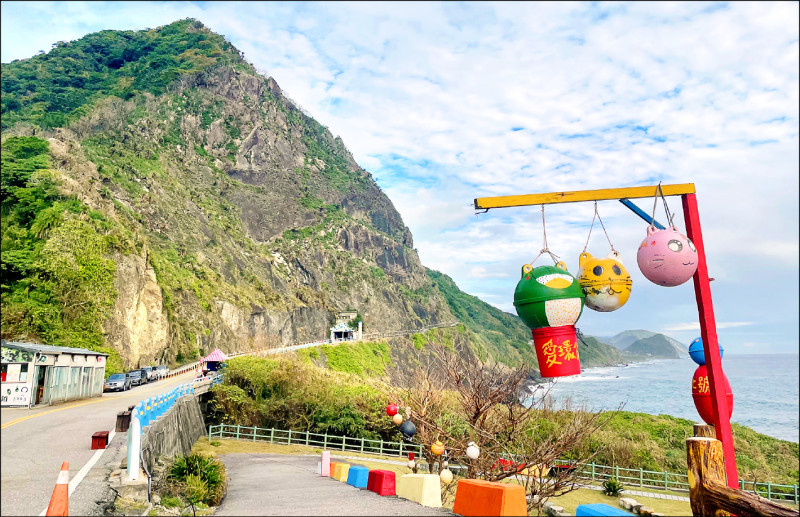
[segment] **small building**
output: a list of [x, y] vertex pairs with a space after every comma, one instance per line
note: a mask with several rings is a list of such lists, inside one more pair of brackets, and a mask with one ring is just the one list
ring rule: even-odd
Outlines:
[[50, 404], [71, 400], [102, 396], [107, 354], [87, 349], [4, 341], [0, 343], [1, 360], [0, 365], [0, 406], [5, 407], [11, 406], [32, 407], [38, 404]]
[[337, 325], [341, 323], [347, 323], [358, 316], [358, 312], [354, 310], [348, 310], [337, 313], [336, 318], [336, 323]]
[[362, 331], [363, 323], [359, 321], [357, 330], [355, 330], [349, 326], [349, 322], [358, 316], [358, 312], [354, 310], [349, 310], [337, 313], [336, 318], [336, 325], [330, 328], [330, 338], [331, 342], [340, 341], [360, 341], [363, 335]]

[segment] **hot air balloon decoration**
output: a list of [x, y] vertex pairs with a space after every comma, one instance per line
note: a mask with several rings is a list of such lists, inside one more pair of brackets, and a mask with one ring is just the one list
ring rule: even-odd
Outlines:
[[[699, 365], [705, 365], [705, 357], [702, 338], [699, 337], [692, 341], [689, 347], [689, 352], [690, 356], [695, 363]], [[723, 356], [724, 349], [719, 345], [720, 360]]]
[[400, 426], [403, 422], [403, 418], [401, 414], [397, 413], [396, 413], [392, 416], [392, 420], [394, 424]]
[[585, 305], [591, 309], [600, 312], [612, 312], [623, 306], [629, 299], [631, 292], [632, 280], [630, 275], [621, 261], [619, 252], [612, 250], [606, 258], [595, 258], [589, 253], [584, 251], [579, 257], [579, 268], [578, 281], [585, 295]]
[[444, 445], [438, 440], [431, 446], [431, 449], [432, 453], [438, 456], [442, 455], [444, 453], [445, 449]]
[[[709, 379], [706, 366], [704, 364], [697, 367], [692, 379], [692, 396], [698, 413], [704, 422], [710, 425], [714, 425], [713, 412], [710, 389]], [[729, 420], [732, 413], [733, 403], [733, 394], [728, 380], [723, 372], [723, 382], [720, 384], [724, 385], [725, 395], [727, 399], [729, 410], [727, 417]]]
[[577, 338], [574, 325], [582, 313], [585, 295], [578, 282], [567, 270], [566, 265], [560, 261], [554, 266], [544, 266], [534, 267], [526, 263], [522, 268], [522, 276], [516, 287], [514, 295], [514, 305], [519, 316], [526, 325], [532, 329], [532, 335], [542, 377], [556, 377], [580, 374], [580, 364], [578, 355]]
[[398, 408], [396, 404], [392, 403], [391, 403], [387, 406], [386, 411], [387, 415], [392, 416], [396, 415], [398, 412]]
[[697, 269], [698, 261], [698, 253], [692, 242], [673, 225], [663, 230], [657, 230], [652, 224], [647, 227], [647, 236], [642, 242], [637, 252], [637, 263], [643, 275], [652, 282], [658, 285], [669, 287], [681, 285], [691, 278]]
[[404, 421], [400, 427], [400, 431], [403, 436], [407, 441], [411, 441], [416, 432], [416, 427], [412, 421], [409, 419]]
[[480, 449], [475, 442], [469, 442], [468, 446], [465, 451], [468, 458], [475, 460], [479, 457], [480, 453]]

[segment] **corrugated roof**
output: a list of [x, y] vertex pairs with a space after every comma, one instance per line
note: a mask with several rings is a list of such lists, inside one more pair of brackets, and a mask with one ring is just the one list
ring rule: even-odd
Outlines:
[[70, 354], [78, 354], [97, 355], [108, 356], [108, 354], [87, 349], [67, 347], [28, 343], [14, 342], [3, 340], [0, 344], [4, 347], [26, 350], [35, 352], [57, 354], [69, 353]]

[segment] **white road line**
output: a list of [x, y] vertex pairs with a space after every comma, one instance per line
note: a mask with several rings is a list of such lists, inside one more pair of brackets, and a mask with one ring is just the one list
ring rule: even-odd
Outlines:
[[[71, 497], [74, 491], [82, 481], [86, 475], [97, 462], [105, 451], [106, 448], [97, 450], [87, 463], [76, 474], [69, 483], [68, 494]], [[110, 430], [107, 443], [110, 444], [115, 434], [115, 430]], [[45, 516], [48, 508], [44, 508], [38, 516]]]

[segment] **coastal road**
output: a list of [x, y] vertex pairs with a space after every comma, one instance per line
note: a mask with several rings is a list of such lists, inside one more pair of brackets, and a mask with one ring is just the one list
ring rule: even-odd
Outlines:
[[169, 391], [175, 386], [190, 382], [195, 375], [191, 371], [183, 375], [134, 388], [126, 392], [107, 392], [101, 397], [30, 409], [20, 408], [1, 408], [0, 413], [0, 479], [0, 515], [38, 515], [48, 505], [63, 460], [69, 462], [71, 480], [94, 455], [96, 451], [91, 449], [91, 437], [97, 431], [112, 431], [115, 427], [117, 413], [142, 400]]

